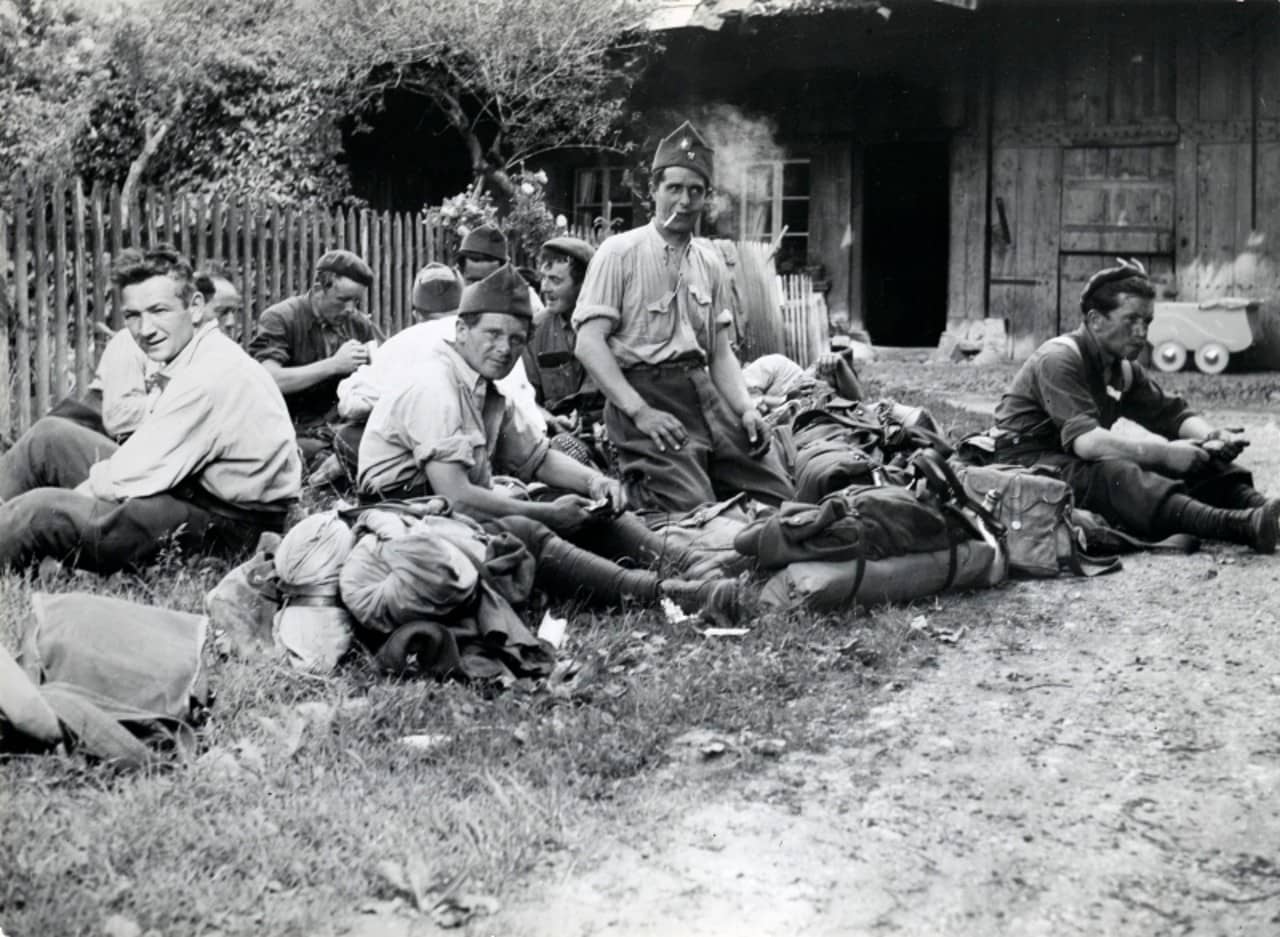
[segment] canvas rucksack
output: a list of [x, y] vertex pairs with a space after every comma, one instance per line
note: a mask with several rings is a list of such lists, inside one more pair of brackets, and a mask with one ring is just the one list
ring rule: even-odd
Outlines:
[[1070, 486], [1049, 470], [997, 464], [957, 467], [957, 473], [967, 495], [984, 506], [1004, 526], [1010, 573], [1031, 577], [1053, 577], [1065, 570], [1078, 575], [1092, 576], [1119, 570], [1122, 565], [1117, 557], [1094, 559], [1083, 554], [1084, 542], [1072, 520], [1074, 500]]

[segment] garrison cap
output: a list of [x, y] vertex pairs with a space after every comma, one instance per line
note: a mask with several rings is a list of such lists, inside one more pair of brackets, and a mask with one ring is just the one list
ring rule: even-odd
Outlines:
[[416, 312], [438, 315], [455, 313], [459, 307], [463, 286], [461, 278], [453, 268], [444, 264], [432, 262], [420, 269], [415, 277], [412, 296], [412, 307]]
[[489, 224], [484, 224], [470, 231], [462, 240], [459, 252], [481, 255], [503, 261], [508, 261], [508, 247], [506, 238], [496, 226]]
[[530, 287], [516, 269], [509, 264], [505, 264], [481, 281], [469, 285], [463, 290], [461, 302], [458, 311], [459, 315], [491, 313], [505, 314], [532, 321], [533, 313], [530, 297]]
[[589, 264], [595, 253], [595, 248], [584, 240], [578, 238], [566, 236], [559, 236], [550, 239], [542, 245], [542, 249], [554, 251], [570, 256], [582, 262], [584, 266]]
[[1080, 300], [1082, 313], [1087, 313], [1090, 307], [1089, 303], [1093, 293], [1098, 289], [1106, 284], [1134, 278], [1142, 280], [1149, 280], [1149, 276], [1143, 264], [1135, 259], [1116, 258], [1118, 266], [1105, 268], [1092, 275], [1087, 282], [1081, 293]]
[[339, 249], [326, 252], [317, 261], [315, 271], [317, 275], [323, 272], [331, 272], [336, 275], [345, 277], [367, 288], [373, 284], [373, 272], [364, 260], [357, 255], [349, 251]]
[[660, 142], [654, 157], [652, 171], [655, 177], [663, 168], [677, 166], [693, 170], [702, 175], [708, 186], [713, 180], [712, 170], [713, 150], [705, 140], [689, 122], [685, 121], [675, 131]]

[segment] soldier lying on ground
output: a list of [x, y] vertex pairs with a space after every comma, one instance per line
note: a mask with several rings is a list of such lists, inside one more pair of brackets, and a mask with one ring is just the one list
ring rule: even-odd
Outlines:
[[[1248, 440], [1228, 430], [1214, 427], [1177, 396], [1166, 395], [1134, 358], [1142, 351], [1154, 312], [1154, 288], [1141, 266], [1127, 263], [1095, 273], [1080, 297], [1083, 319], [1078, 329], [1043, 344], [1018, 372], [996, 409], [996, 461], [1053, 467], [1072, 486], [1078, 504], [1146, 539], [1160, 539], [1178, 532], [1244, 544], [1263, 554], [1275, 552], [1280, 524], [1280, 500], [1269, 499], [1252, 487], [1252, 475], [1233, 462]], [[1130, 439], [1111, 430], [1119, 417], [1129, 418], [1162, 438]]]
[[[377, 400], [360, 446], [358, 484], [362, 497], [370, 501], [437, 494], [449, 499], [454, 509], [520, 537], [538, 561], [538, 583], [557, 595], [585, 595], [606, 605], [628, 598], [654, 602], [663, 593], [684, 604], [697, 605], [714, 617], [732, 617], [738, 601], [736, 581], [727, 580], [698, 583], [661, 578], [659, 572], [623, 568], [596, 553], [676, 570], [688, 569], [691, 557], [665, 555], [664, 542], [632, 514], [623, 512], [624, 498], [619, 482], [552, 449], [544, 433], [535, 430], [492, 383], [510, 372], [527, 342], [533, 319], [526, 284], [513, 267], [505, 266], [464, 291], [453, 341], [441, 344], [424, 364], [417, 380]], [[493, 488], [494, 468], [566, 493], [550, 501], [519, 500]]]
[[762, 413], [767, 413], [783, 405], [790, 396], [806, 394], [806, 389], [818, 382], [826, 383], [842, 398], [854, 401], [862, 399], [862, 389], [856, 373], [846, 355], [836, 351], [828, 351], [821, 354], [811, 367], [803, 368], [787, 356], [780, 354], [764, 354], [743, 367], [743, 376], [750, 396]]
[[64, 418], [43, 419], [0, 459], [0, 566], [19, 566], [48, 557], [104, 573], [152, 559], [171, 535], [184, 551], [235, 550], [254, 543], [263, 530], [280, 530], [300, 488], [300, 462], [285, 402], [267, 373], [205, 317], [205, 303], [186, 260], [169, 246], [147, 251], [123, 251], [112, 274], [119, 289], [126, 323], [149, 358], [159, 366], [155, 379], [158, 394], [134, 433], [122, 444]]

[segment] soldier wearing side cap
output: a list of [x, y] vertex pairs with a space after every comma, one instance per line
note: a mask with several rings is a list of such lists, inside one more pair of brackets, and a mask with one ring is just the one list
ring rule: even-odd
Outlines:
[[[997, 461], [1050, 467], [1072, 486], [1077, 505], [1092, 511], [1142, 537], [1156, 540], [1178, 533], [1248, 545], [1260, 553], [1274, 553], [1280, 533], [1280, 502], [1254, 490], [1252, 475], [1233, 462], [1249, 441], [1234, 431], [1216, 427], [1192, 410], [1181, 397], [1166, 394], [1135, 359], [1146, 344], [1147, 329], [1154, 315], [1155, 289], [1142, 266], [1130, 261], [1098, 272], [1089, 280], [1080, 297], [1083, 320], [1076, 330], [1043, 343], [1021, 368], [996, 408], [996, 425], [989, 440]], [[1140, 440], [1115, 433], [1111, 427], [1124, 416], [1155, 434]]]
[[[468, 232], [463, 238], [455, 255], [455, 266], [466, 284], [479, 282], [510, 261], [509, 246], [505, 235], [494, 225], [484, 224]], [[530, 286], [529, 293], [535, 325], [540, 322], [545, 311], [537, 290]]]
[[[442, 495], [459, 511], [519, 537], [536, 557], [540, 583], [560, 593], [580, 591], [608, 604], [628, 597], [654, 600], [660, 593], [726, 616], [738, 595], [734, 581], [699, 583], [660, 579], [656, 572], [623, 569], [612, 562], [561, 539], [561, 534], [643, 562], [662, 562], [665, 543], [633, 515], [623, 513], [624, 497], [619, 482], [551, 448], [545, 434], [535, 429], [494, 385], [517, 364], [533, 326], [527, 284], [508, 264], [463, 291], [453, 339], [434, 348], [412, 382], [382, 396], [373, 407], [359, 451], [358, 489], [364, 501]], [[567, 492], [550, 501], [522, 500], [493, 489], [493, 473], [501, 472]], [[682, 569], [693, 561], [691, 556], [665, 557]]]
[[743, 491], [762, 501], [775, 504], [793, 497], [794, 489], [745, 386], [741, 366], [730, 345], [732, 316], [728, 309], [728, 274], [714, 248], [693, 237], [694, 225], [703, 208], [712, 179], [712, 150], [687, 121], [660, 143], [653, 162], [650, 189], [656, 211], [651, 223], [603, 241], [588, 270], [572, 320], [578, 332], [576, 354], [608, 400], [604, 420], [632, 499], [645, 510], [681, 511]]
[[313, 285], [307, 293], [291, 297], [264, 310], [248, 350], [267, 369], [285, 397], [303, 452], [310, 462], [326, 451], [332, 441], [332, 423], [336, 420], [337, 386], [339, 381], [370, 360], [369, 343], [378, 336], [372, 322], [363, 310], [368, 289], [374, 279], [371, 269], [360, 257], [346, 250], [330, 250], [317, 260]]
[[[413, 380], [441, 344], [455, 338], [456, 321], [464, 284], [456, 270], [441, 263], [430, 263], [423, 267], [415, 277], [411, 298], [416, 323], [397, 333], [374, 350], [370, 363], [362, 366], [338, 385], [338, 415], [344, 420], [335, 430], [334, 449], [347, 473], [353, 475], [357, 471], [359, 447], [366, 421], [378, 400]], [[517, 363], [511, 373], [494, 383], [497, 389], [517, 406], [532, 426], [540, 432], [545, 432], [545, 423], [521, 363]]]

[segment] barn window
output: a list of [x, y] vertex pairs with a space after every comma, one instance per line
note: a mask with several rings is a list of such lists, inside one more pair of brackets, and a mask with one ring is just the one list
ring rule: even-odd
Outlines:
[[629, 170], [621, 167], [598, 167], [577, 170], [575, 175], [573, 224], [577, 227], [588, 231], [598, 227], [605, 227], [606, 233], [631, 229], [634, 223], [633, 202]]
[[782, 239], [774, 261], [780, 273], [801, 272], [807, 263], [809, 235], [810, 162], [806, 159], [789, 159], [751, 164], [745, 169], [740, 198], [740, 238], [773, 242]]

